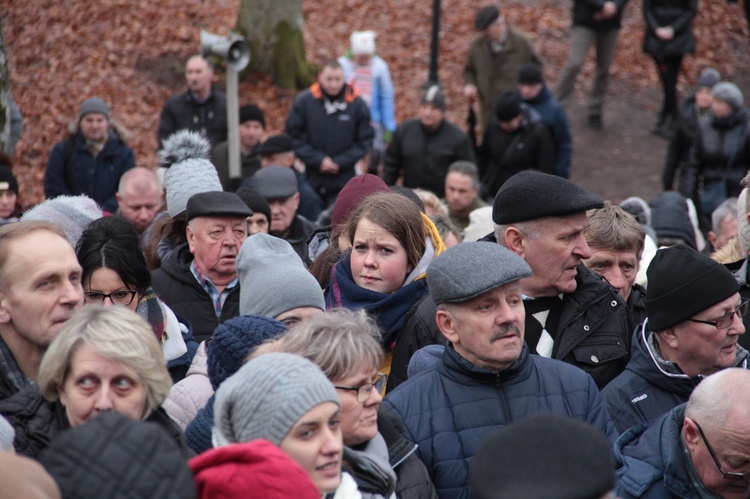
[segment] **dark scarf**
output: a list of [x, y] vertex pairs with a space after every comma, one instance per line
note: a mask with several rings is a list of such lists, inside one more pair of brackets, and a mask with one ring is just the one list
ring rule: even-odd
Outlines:
[[343, 308], [354, 310], [364, 309], [368, 314], [375, 316], [378, 327], [383, 331], [382, 344], [388, 350], [392, 349], [402, 328], [406, 314], [412, 306], [418, 302], [427, 292], [427, 287], [424, 279], [414, 281], [389, 294], [385, 294], [363, 288], [355, 283], [351, 272], [350, 257], [350, 251], [347, 251], [332, 268], [330, 285], [325, 292], [326, 309]]

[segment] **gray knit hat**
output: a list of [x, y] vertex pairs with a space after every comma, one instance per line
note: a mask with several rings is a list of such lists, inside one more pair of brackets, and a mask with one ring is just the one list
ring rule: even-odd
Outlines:
[[744, 99], [743, 95], [738, 86], [731, 82], [723, 81], [716, 84], [712, 89], [712, 95], [714, 99], [718, 99], [727, 103], [735, 110], [740, 109], [743, 105]]
[[186, 210], [188, 200], [196, 193], [219, 191], [223, 190], [215, 166], [209, 161], [210, 149], [210, 143], [199, 133], [186, 130], [180, 130], [166, 139], [160, 152], [162, 165], [167, 167], [164, 177], [168, 214], [173, 218]]
[[325, 307], [323, 293], [318, 282], [305, 267], [301, 259], [287, 241], [264, 233], [259, 233], [246, 238], [235, 261], [240, 282], [240, 315], [252, 314], [274, 318], [286, 311], [301, 307], [314, 307], [324, 311]]
[[236, 373], [223, 382], [217, 390], [214, 405], [214, 424], [212, 441], [215, 447], [236, 443], [241, 443], [263, 438], [278, 446], [296, 422], [311, 409], [325, 402], [340, 404], [336, 390], [320, 368], [307, 359], [287, 353], [269, 353], [256, 358], [248, 362]]
[[46, 200], [23, 214], [20, 221], [45, 221], [53, 223], [62, 228], [71, 246], [75, 248], [83, 232], [91, 222], [103, 216], [102, 210], [94, 200], [84, 195], [77, 196], [60, 196]]
[[722, 80], [719, 72], [715, 69], [710, 67], [704, 69], [701, 73], [696, 82], [696, 89], [704, 87], [711, 89], [718, 83]]
[[431, 263], [426, 272], [426, 277], [431, 296], [436, 304], [464, 302], [506, 284], [532, 275], [529, 265], [519, 256], [498, 244], [480, 241], [476, 242], [461, 243], [446, 250]]
[[97, 113], [102, 114], [108, 119], [110, 118], [110, 112], [108, 107], [106, 103], [100, 98], [94, 97], [95, 98], [90, 98], [84, 101], [80, 109], [79, 116], [79, 121], [87, 114], [93, 113]]

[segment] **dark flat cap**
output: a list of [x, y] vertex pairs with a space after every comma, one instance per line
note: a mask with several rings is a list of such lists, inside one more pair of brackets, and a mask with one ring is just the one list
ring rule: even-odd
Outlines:
[[[472, 495], [478, 499], [577, 499], [602, 497], [615, 488], [615, 468], [608, 441], [600, 431], [587, 423], [552, 413], [535, 415], [495, 431], [481, 444], [471, 465], [469, 479]], [[540, 470], [536, 474], [529, 470]]]
[[290, 152], [294, 150], [293, 143], [290, 137], [284, 134], [277, 134], [269, 137], [259, 145], [257, 150], [258, 154], [262, 156], [278, 154], [279, 153]]
[[270, 206], [264, 197], [249, 187], [243, 186], [238, 189], [236, 193], [254, 213], [261, 213], [265, 215], [270, 222], [271, 218]]
[[505, 92], [497, 98], [495, 105], [495, 117], [500, 121], [507, 122], [513, 120], [523, 113], [521, 105], [522, 100], [520, 95], [517, 91]]
[[281, 199], [290, 197], [299, 191], [297, 179], [292, 169], [278, 166], [270, 166], [262, 168], [253, 175], [252, 180], [253, 189], [267, 199]]
[[590, 209], [603, 207], [603, 200], [598, 196], [561, 177], [534, 171], [523, 171], [514, 175], [504, 183], [497, 193], [494, 200], [492, 218], [496, 224], [509, 224], [553, 216], [565, 216], [584, 212]]
[[426, 276], [430, 294], [436, 304], [445, 303], [456, 303], [469, 300], [508, 283], [531, 276], [532, 272], [529, 266], [522, 258], [511, 251], [495, 243], [485, 242], [466, 242], [449, 248], [436, 258], [427, 269]]
[[220, 216], [244, 218], [253, 215], [252, 210], [244, 203], [240, 197], [233, 193], [218, 191], [213, 191], [195, 194], [187, 201], [186, 216], [188, 222], [194, 218], [205, 216]]
[[484, 30], [492, 24], [500, 15], [500, 11], [496, 6], [492, 5], [488, 5], [479, 9], [476, 14], [474, 24], [477, 30]]

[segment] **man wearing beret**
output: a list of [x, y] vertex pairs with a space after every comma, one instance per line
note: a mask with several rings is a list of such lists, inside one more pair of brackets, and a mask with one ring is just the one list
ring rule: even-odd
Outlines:
[[533, 275], [520, 283], [526, 311], [526, 341], [532, 353], [568, 362], [590, 373], [599, 387], [603, 387], [624, 369], [629, 357], [630, 340], [635, 324], [630, 324], [625, 304], [615, 289], [583, 265], [582, 261], [593, 255], [583, 233], [587, 225], [586, 210], [603, 207], [603, 200], [562, 177], [531, 171], [524, 171], [513, 176], [500, 188], [494, 200], [493, 211], [496, 241], [519, 255], [530, 265]]
[[524, 65], [530, 62], [542, 65], [541, 58], [526, 35], [516, 29], [510, 28], [498, 7], [494, 5], [488, 5], [478, 10], [474, 22], [476, 29], [482, 33], [470, 46], [463, 72], [464, 82], [464, 92], [471, 105], [478, 100], [481, 111], [481, 122], [483, 131], [493, 117], [495, 101], [501, 94], [515, 89], [519, 72]]
[[242, 243], [247, 238], [247, 227], [246, 218], [254, 214], [235, 193], [212, 191], [195, 194], [188, 200], [186, 212], [188, 226], [186, 230], [187, 242], [173, 250], [158, 269], [152, 272], [152, 286], [159, 296], [173, 311], [191, 322], [196, 341], [201, 342], [209, 338], [218, 324], [239, 315], [239, 284], [236, 267], [236, 259]]
[[471, 242], [451, 247], [433, 261], [427, 271], [427, 280], [432, 297], [437, 305], [436, 322], [448, 343], [436, 365], [407, 380], [388, 395], [382, 405], [404, 423], [408, 437], [418, 445], [417, 452], [432, 476], [438, 496], [444, 499], [469, 498], [468, 474], [469, 466], [482, 442], [492, 431], [536, 413], [552, 412], [588, 422], [596, 428], [613, 444], [617, 434], [592, 378], [580, 370], [564, 363], [532, 355], [524, 342], [525, 318], [521, 281], [531, 276], [531, 269], [523, 259], [497, 244], [486, 242]]
[[239, 129], [240, 169], [240, 178], [234, 179], [229, 178], [228, 140], [217, 144], [212, 148], [211, 161], [216, 168], [222, 185], [225, 191], [235, 191], [243, 179], [250, 178], [260, 167], [259, 154], [258, 150], [265, 131], [265, 115], [259, 107], [253, 104], [247, 104], [240, 107], [239, 112]]
[[741, 302], [739, 291], [740, 287], [731, 272], [722, 265], [682, 244], [659, 250], [649, 266], [647, 273], [649, 285], [645, 300], [647, 319], [637, 327], [633, 340], [632, 357], [625, 371], [603, 389], [602, 394], [615, 424], [620, 432], [638, 424], [652, 421], [678, 405], [686, 402], [694, 389], [705, 377], [728, 367], [748, 368], [748, 352], [736, 343], [745, 330], [742, 319], [748, 309], [748, 301]]

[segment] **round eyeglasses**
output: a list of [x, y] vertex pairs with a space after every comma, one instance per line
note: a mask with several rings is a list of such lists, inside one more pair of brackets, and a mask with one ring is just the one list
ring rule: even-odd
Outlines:
[[333, 385], [337, 389], [356, 392], [357, 400], [358, 402], [363, 403], [367, 401], [371, 395], [373, 388], [382, 394], [382, 393], [387, 381], [387, 375], [378, 372], [371, 383], [364, 383], [354, 387]]
[[131, 304], [137, 292], [134, 290], [117, 290], [109, 294], [93, 291], [84, 293], [84, 298], [86, 303], [102, 304], [105, 299], [109, 298], [112, 304], [126, 306]]

